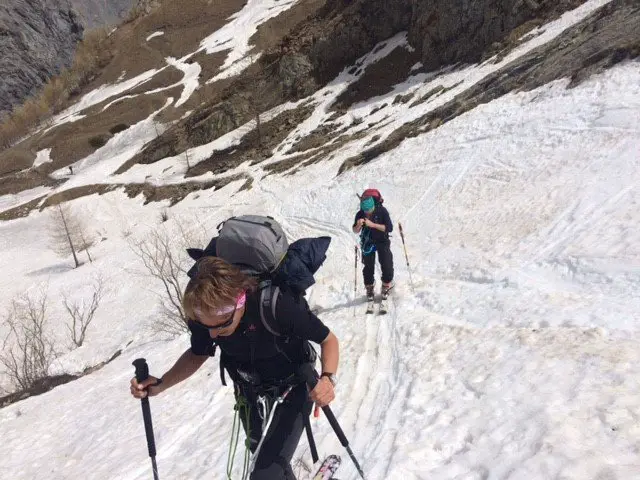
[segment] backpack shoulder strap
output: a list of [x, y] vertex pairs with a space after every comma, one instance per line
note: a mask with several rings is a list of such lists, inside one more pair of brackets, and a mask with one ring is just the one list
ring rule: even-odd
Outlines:
[[263, 280], [259, 285], [260, 296], [259, 301], [259, 308], [261, 321], [268, 332], [277, 337], [282, 336], [274, 326], [276, 315], [276, 305], [280, 292], [280, 288], [272, 284], [270, 280]]

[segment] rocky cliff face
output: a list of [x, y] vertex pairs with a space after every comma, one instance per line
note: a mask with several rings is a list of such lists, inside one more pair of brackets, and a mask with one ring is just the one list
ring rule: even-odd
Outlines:
[[410, 44], [421, 54], [423, 63], [428, 70], [436, 69], [447, 64], [478, 61], [492, 44], [503, 40], [518, 26], [530, 20], [546, 21], [582, 4], [585, 0], [349, 0], [327, 0], [324, 8], [310, 22], [300, 26], [286, 41], [290, 42], [294, 49], [306, 55], [314, 67], [314, 75], [321, 84], [333, 78], [343, 66], [351, 63], [360, 56], [369, 51], [378, 43], [401, 31], [407, 31]]
[[107, 25], [113, 25], [118, 23], [124, 19], [136, 2], [136, 0], [69, 0], [73, 7], [79, 15], [83, 24], [87, 28], [92, 28]]
[[76, 43], [82, 38], [83, 27], [68, 0], [9, 0], [0, 4], [0, 114], [10, 111], [13, 106], [36, 91], [51, 76], [70, 63]]
[[52, 76], [71, 63], [76, 44], [82, 37], [84, 28], [95, 28], [119, 23], [139, 0], [4, 0], [0, 6], [0, 115], [10, 111], [14, 105], [18, 104], [35, 92]]

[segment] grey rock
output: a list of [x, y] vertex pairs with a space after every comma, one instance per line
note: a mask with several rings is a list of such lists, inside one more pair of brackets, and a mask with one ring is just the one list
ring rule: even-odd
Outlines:
[[[109, 25], [121, 21], [138, 0], [3, 0], [0, 4], [0, 117], [35, 93], [52, 77], [71, 64], [76, 45], [82, 38], [84, 29]], [[157, 0], [140, 0], [143, 7]]]
[[34, 93], [54, 74], [71, 62], [75, 44], [82, 38], [83, 28], [78, 17], [67, 0], [9, 0], [0, 6], [0, 115], [4, 112], [10, 111], [12, 107]]
[[121, 22], [136, 3], [136, 0], [69, 0], [73, 7], [78, 13], [82, 21], [86, 28], [93, 28], [103, 26], [114, 25]]

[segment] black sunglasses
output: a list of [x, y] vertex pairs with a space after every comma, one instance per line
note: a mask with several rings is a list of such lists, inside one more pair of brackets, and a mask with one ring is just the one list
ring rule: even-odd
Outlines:
[[206, 325], [197, 320], [189, 319], [189, 323], [193, 325], [198, 328], [207, 330], [208, 332], [225, 329], [232, 325], [234, 320], [235, 314], [237, 310], [237, 304], [234, 309], [231, 313], [229, 318], [221, 324], [213, 326]]

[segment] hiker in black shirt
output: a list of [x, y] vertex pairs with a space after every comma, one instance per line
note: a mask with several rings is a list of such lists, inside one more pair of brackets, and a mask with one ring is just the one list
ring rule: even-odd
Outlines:
[[[360, 234], [363, 269], [363, 276], [367, 298], [373, 301], [374, 291], [374, 285], [375, 257], [377, 252], [382, 273], [381, 277], [382, 283], [381, 292], [384, 299], [393, 285], [394, 272], [393, 257], [390, 247], [389, 233], [394, 229], [387, 209], [379, 202], [379, 193], [375, 190], [367, 190], [361, 198], [360, 209], [355, 216], [352, 232]], [[366, 195], [369, 191], [377, 192], [378, 198]]]
[[[137, 398], [156, 395], [184, 380], [197, 371], [209, 357], [214, 355], [216, 346], [221, 349], [221, 376], [226, 371], [233, 381], [239, 414], [250, 441], [250, 449], [254, 453], [263, 435], [260, 413], [261, 401], [273, 401], [287, 392], [283, 403], [275, 408], [273, 420], [265, 436], [250, 480], [296, 480], [290, 463], [315, 401], [317, 407], [327, 406], [334, 398], [334, 386], [339, 357], [338, 341], [334, 334], [311, 312], [305, 299], [284, 288], [279, 293], [272, 322], [268, 324], [261, 320], [256, 278], [241, 273], [239, 269], [216, 257], [205, 257], [197, 261], [197, 270], [186, 288], [183, 301], [185, 312], [190, 319], [191, 346], [160, 379], [151, 376], [144, 382], [131, 381], [131, 393]], [[315, 354], [308, 341], [321, 345], [322, 376], [316, 387], [310, 393], [298, 373], [300, 365], [315, 362]]]

